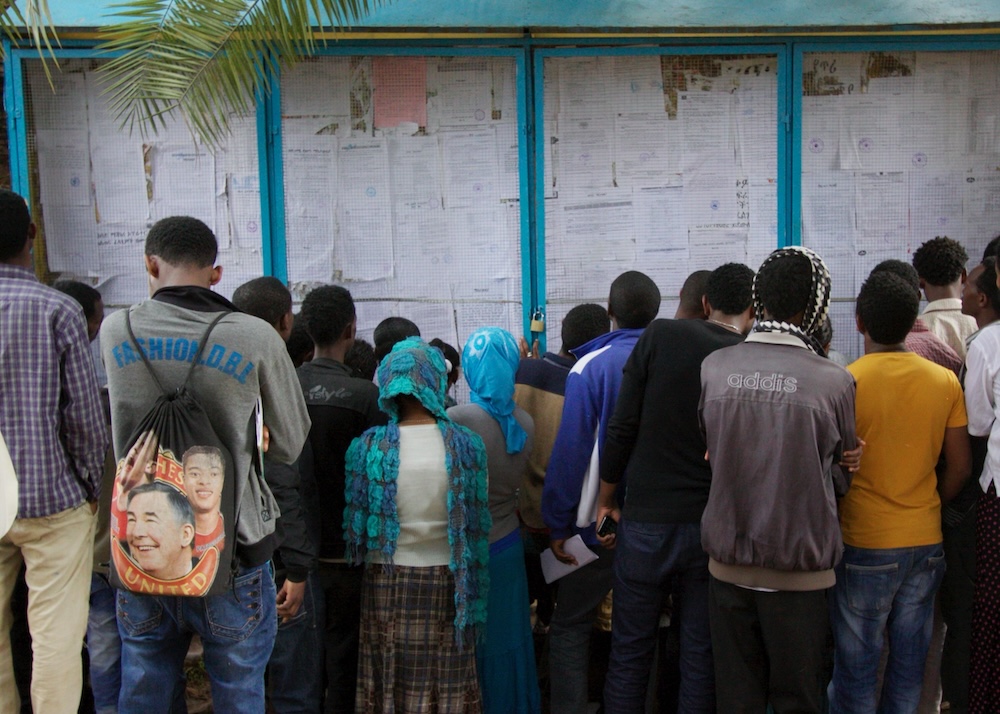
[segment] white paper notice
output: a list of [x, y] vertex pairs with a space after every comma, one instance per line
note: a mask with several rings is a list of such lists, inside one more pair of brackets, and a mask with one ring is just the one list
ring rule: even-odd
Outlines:
[[345, 280], [374, 280], [393, 276], [393, 227], [387, 143], [383, 140], [364, 139], [346, 142], [339, 148], [339, 233], [336, 251], [336, 264]]
[[908, 238], [909, 221], [908, 188], [908, 175], [904, 172], [865, 172], [856, 175], [856, 204], [858, 233], [857, 246], [869, 250], [899, 246]]
[[98, 252], [97, 229], [91, 208], [53, 204], [46, 204], [43, 208], [46, 253], [49, 269], [55, 272], [69, 272], [79, 276], [96, 275], [101, 267]]
[[444, 132], [440, 135], [442, 159], [445, 177], [444, 205], [448, 209], [459, 209], [497, 205], [499, 201], [499, 177], [496, 148], [496, 136], [491, 127], [481, 131], [463, 132]]
[[351, 113], [350, 100], [351, 78], [350, 58], [345, 57], [320, 57], [303, 60], [292, 68], [282, 72], [281, 83], [282, 117], [301, 117], [316, 116], [349, 118]]
[[677, 122], [668, 122], [665, 112], [658, 115], [643, 116], [617, 117], [615, 123], [615, 152], [614, 169], [615, 185], [622, 187], [652, 187], [680, 185], [680, 141], [670, 142], [671, 129], [676, 131]]
[[152, 172], [154, 217], [158, 219], [178, 215], [192, 216], [203, 221], [215, 232], [216, 203], [215, 160], [213, 155], [205, 150], [199, 150], [190, 144], [155, 144], [152, 153]]
[[37, 142], [41, 199], [43, 204], [85, 206], [90, 205], [90, 180], [87, 132], [83, 130], [47, 130], [36, 132]]
[[617, 56], [613, 58], [613, 85], [616, 89], [615, 110], [618, 114], [659, 114], [662, 118], [666, 118], [660, 55], [637, 55], [635, 56]]
[[489, 60], [460, 58], [441, 58], [428, 67], [428, 126], [463, 126], [486, 125], [491, 118], [492, 106], [492, 74]]
[[337, 138], [331, 135], [311, 136], [294, 135], [285, 137], [283, 142], [287, 246], [287, 254], [289, 277], [291, 281], [330, 281], [333, 273], [333, 256], [337, 199]]
[[678, 115], [683, 127], [684, 145], [683, 168], [685, 172], [706, 162], [732, 163], [735, 156], [734, 133], [731, 129], [731, 118], [732, 96], [726, 93], [698, 92], [685, 92], [678, 97]]
[[825, 97], [802, 97], [803, 118], [801, 162], [803, 172], [835, 170], [839, 165], [840, 115], [841, 97], [835, 96]]
[[130, 135], [126, 129], [119, 129], [107, 104], [107, 97], [103, 95], [100, 75], [95, 72], [86, 72], [86, 82], [90, 159], [98, 221], [102, 223], [124, 224], [149, 220], [150, 198], [147, 187], [142, 139], [138, 131]]

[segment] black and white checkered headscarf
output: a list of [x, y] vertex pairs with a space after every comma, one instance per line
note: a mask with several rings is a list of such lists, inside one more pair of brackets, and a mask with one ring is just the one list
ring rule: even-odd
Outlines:
[[[815, 335], [823, 324], [829, 311], [831, 288], [831, 277], [828, 269], [820, 256], [810, 249], [800, 246], [790, 246], [773, 251], [763, 262], [755, 275], [753, 283], [753, 301], [756, 319], [755, 332], [781, 332], [794, 335], [803, 341], [809, 349], [820, 355], [826, 355]], [[765, 266], [774, 261], [790, 255], [802, 255], [809, 259], [811, 267], [811, 299], [804, 311], [801, 327], [784, 322], [764, 319], [764, 309], [758, 293], [758, 278]]]

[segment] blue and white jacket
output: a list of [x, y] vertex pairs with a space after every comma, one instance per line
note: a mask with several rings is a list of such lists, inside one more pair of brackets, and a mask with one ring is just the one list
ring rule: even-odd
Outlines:
[[600, 484], [600, 452], [605, 440], [607, 426], [613, 413], [623, 374], [623, 368], [643, 330], [639, 329], [618, 329], [600, 336], [572, 351], [578, 358], [567, 379], [562, 419], [546, 472], [542, 501], [542, 514], [552, 539], [565, 539], [579, 532], [586, 544], [593, 545], [598, 543], [595, 531], [596, 507]]

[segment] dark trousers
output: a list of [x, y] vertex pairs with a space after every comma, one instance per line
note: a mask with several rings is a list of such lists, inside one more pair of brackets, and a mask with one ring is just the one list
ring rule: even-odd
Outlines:
[[351, 713], [355, 711], [355, 701], [357, 677], [363, 567], [320, 562], [318, 573], [323, 594], [326, 615], [325, 626], [326, 694], [325, 714]]
[[712, 577], [710, 581], [710, 619], [716, 678], [717, 711], [726, 714], [763, 714], [770, 704], [776, 714], [791, 713], [822, 712], [826, 682], [824, 660], [829, 627], [826, 591], [792, 592], [761, 592], [726, 583]]
[[950, 711], [956, 714], [963, 714], [968, 711], [969, 691], [970, 652], [976, 568], [976, 509], [974, 505], [956, 525], [943, 525], [944, 550], [947, 567], [939, 594], [942, 615], [947, 627], [941, 664], [942, 699], [950, 703]]

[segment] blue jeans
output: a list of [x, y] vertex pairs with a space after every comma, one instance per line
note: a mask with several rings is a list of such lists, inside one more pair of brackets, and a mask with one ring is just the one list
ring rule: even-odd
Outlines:
[[[884, 714], [916, 711], [919, 703], [925, 662], [930, 643], [935, 595], [946, 569], [942, 544], [892, 549], [868, 549], [845, 546], [843, 559], [837, 567], [837, 582], [831, 593], [830, 606], [835, 645], [833, 678], [828, 688], [831, 714], [846, 712], [877, 712]], [[889, 638], [889, 656], [884, 675], [881, 696], [876, 709], [878, 668], [885, 632]]]
[[113, 714], [117, 712], [119, 695], [121, 684], [121, 642], [117, 626], [115, 597], [115, 592], [104, 575], [94, 572], [92, 576], [90, 595], [90, 606], [87, 629], [87, 647], [89, 659], [90, 684], [93, 695], [96, 714]]
[[276, 591], [269, 564], [239, 569], [232, 590], [224, 595], [196, 598], [142, 595], [123, 590], [117, 592], [118, 623], [122, 642], [122, 688], [119, 700], [119, 712], [147, 714], [169, 711], [177, 683], [183, 676], [183, 665], [193, 632], [199, 633], [204, 649], [204, 663], [211, 685], [213, 708], [219, 712], [265, 712], [264, 671], [274, 643], [276, 628]]
[[614, 599], [611, 654], [605, 686], [605, 711], [609, 714], [644, 713], [648, 682], [655, 651], [660, 616], [666, 595], [674, 591], [674, 616], [679, 624], [681, 678], [678, 705], [679, 712], [715, 712], [714, 674], [709, 616], [709, 583], [708, 558], [701, 546], [700, 524], [662, 524], [633, 522], [623, 518], [618, 528], [613, 581]]
[[319, 591], [316, 573], [310, 572], [305, 582], [305, 591], [302, 604], [296, 616], [287, 622], [278, 622], [274, 647], [268, 665], [268, 695], [273, 710], [278, 714], [318, 714], [321, 710], [323, 700], [324, 652], [323, 642], [324, 622], [324, 601]]

